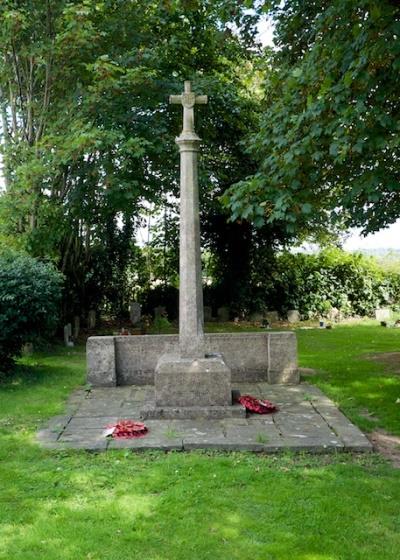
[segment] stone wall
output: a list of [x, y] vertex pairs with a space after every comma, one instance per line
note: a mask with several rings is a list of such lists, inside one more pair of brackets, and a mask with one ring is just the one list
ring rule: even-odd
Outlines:
[[[294, 332], [268, 332], [264, 333], [229, 333], [205, 335], [207, 353], [222, 353], [226, 362], [232, 373], [232, 382], [251, 382], [262, 381], [272, 383], [287, 383], [294, 384], [299, 382], [297, 363], [297, 340]], [[95, 386], [136, 385], [153, 384], [156, 365], [161, 355], [178, 353], [178, 335], [146, 335], [142, 336], [109, 336], [89, 337], [87, 344], [88, 383]]]

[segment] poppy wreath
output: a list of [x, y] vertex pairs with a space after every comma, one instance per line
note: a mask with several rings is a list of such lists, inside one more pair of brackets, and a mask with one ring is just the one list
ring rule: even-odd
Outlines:
[[266, 414], [276, 412], [279, 410], [274, 404], [267, 400], [262, 400], [250, 395], [243, 395], [238, 398], [238, 402], [244, 406], [248, 411], [260, 414]]
[[114, 430], [112, 434], [112, 438], [137, 438], [145, 436], [148, 432], [148, 428], [143, 423], [130, 420], [121, 420], [115, 425], [109, 427], [114, 427]]

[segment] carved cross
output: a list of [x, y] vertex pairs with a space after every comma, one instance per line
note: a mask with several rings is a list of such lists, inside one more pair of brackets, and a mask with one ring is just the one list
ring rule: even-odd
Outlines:
[[169, 102], [172, 104], [183, 104], [183, 132], [195, 132], [194, 125], [194, 104], [207, 104], [209, 98], [205, 95], [198, 95], [191, 91], [191, 81], [184, 81], [184, 92], [180, 95], [171, 95], [169, 98]]

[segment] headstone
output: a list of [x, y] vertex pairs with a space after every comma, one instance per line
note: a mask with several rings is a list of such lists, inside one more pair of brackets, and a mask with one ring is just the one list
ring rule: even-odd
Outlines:
[[340, 315], [340, 311], [338, 308], [334, 307], [332, 307], [328, 313], [327, 316], [328, 320], [333, 321], [339, 321]]
[[391, 316], [391, 312], [390, 308], [380, 308], [375, 310], [375, 316], [376, 320], [380, 321], [384, 321], [389, 320]]
[[212, 321], [212, 307], [210, 306], [204, 306], [204, 321], [208, 322]]
[[33, 353], [33, 343], [25, 343], [22, 348], [22, 355], [27, 356], [31, 356]]
[[229, 307], [225, 306], [224, 306], [217, 308], [217, 316], [219, 321], [221, 322], [225, 322], [229, 321], [230, 315], [230, 311]]
[[264, 318], [264, 314], [260, 312], [252, 312], [249, 317], [250, 321], [255, 322], [262, 322], [263, 318]]
[[298, 310], [296, 310], [292, 309], [294, 310], [289, 310], [287, 313], [287, 319], [289, 323], [296, 323], [300, 322], [300, 314]]
[[64, 326], [64, 340], [65, 346], [69, 347], [73, 347], [74, 346], [74, 342], [71, 340], [72, 334], [72, 328], [71, 323], [69, 323]]
[[80, 317], [78, 316], [74, 316], [74, 339], [77, 340], [79, 336], [80, 328]]
[[265, 313], [265, 317], [271, 325], [273, 323], [279, 322], [279, 315], [277, 311], [269, 311]]
[[94, 310], [90, 310], [88, 314], [88, 329], [92, 330], [93, 329], [96, 327], [96, 311]]
[[156, 306], [158, 307], [154, 308], [154, 318], [157, 319], [163, 317], [165, 317], [167, 313], [166, 308], [165, 306]]
[[130, 319], [131, 322], [134, 326], [139, 324], [141, 320], [141, 304], [137, 302], [132, 302], [129, 307], [129, 311]]

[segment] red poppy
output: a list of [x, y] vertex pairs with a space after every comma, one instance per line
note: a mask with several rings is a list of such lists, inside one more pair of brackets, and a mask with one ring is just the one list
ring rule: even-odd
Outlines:
[[276, 412], [279, 410], [274, 404], [267, 400], [262, 400], [250, 395], [243, 395], [238, 398], [238, 402], [244, 406], [248, 411], [253, 412], [260, 414], [266, 414]]
[[145, 436], [148, 432], [148, 428], [143, 423], [130, 420], [120, 420], [117, 424], [106, 427], [110, 428], [114, 428], [112, 434], [111, 434], [113, 438], [136, 438]]

